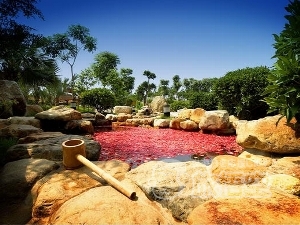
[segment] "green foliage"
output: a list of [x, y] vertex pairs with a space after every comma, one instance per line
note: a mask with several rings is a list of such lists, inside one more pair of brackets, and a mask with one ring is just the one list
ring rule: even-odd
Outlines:
[[286, 117], [288, 122], [294, 117], [296, 117], [298, 124], [300, 121], [300, 63], [297, 57], [294, 53], [290, 52], [290, 54], [286, 57], [282, 56], [278, 56], [278, 59], [274, 66], [274, 70], [272, 72], [268, 77], [270, 84], [266, 89], [264, 93], [266, 95], [265, 100], [270, 108], [268, 113], [274, 112], [278, 112]]
[[12, 138], [0, 137], [0, 166], [4, 165], [5, 163], [5, 156], [8, 149], [12, 146], [16, 144], [17, 144], [18, 140], [19, 139], [14, 138], [10, 137]]
[[120, 60], [118, 56], [116, 54], [106, 51], [105, 52], [97, 53], [94, 59], [95, 61], [92, 66], [92, 69], [96, 78], [98, 78], [104, 87], [110, 85], [109, 74], [111, 73], [111, 69], [112, 71], [116, 71], [117, 69], [117, 65], [120, 64]]
[[218, 104], [218, 108], [227, 110], [229, 113], [237, 116], [241, 119], [245, 119], [249, 120], [261, 118], [266, 116], [268, 108], [267, 104], [262, 101], [263, 97], [263, 93], [265, 89], [268, 84], [267, 77], [270, 71], [267, 67], [259, 67], [239, 69], [228, 73], [224, 76], [218, 79], [218, 80], [215, 84], [214, 91], [217, 98]]
[[214, 92], [206, 92], [202, 91], [200, 92], [192, 92], [188, 99], [190, 103], [190, 107], [193, 108], [201, 108], [207, 110], [216, 110], [217, 108], [217, 99]]
[[93, 37], [91, 37], [89, 29], [81, 25], [70, 25], [65, 33], [59, 34], [55, 34], [47, 38], [47, 44], [44, 49], [47, 53], [53, 57], [61, 59], [62, 62], [66, 62], [70, 67], [71, 73], [71, 89], [74, 97], [73, 88], [74, 90], [75, 75], [73, 69], [75, 62], [80, 51], [83, 49], [89, 52], [96, 50], [97, 40]]
[[289, 123], [294, 116], [299, 124], [300, 120], [300, 62], [299, 58], [300, 52], [300, 4], [300, 0], [294, 0], [285, 8], [288, 13], [285, 17], [287, 20], [284, 30], [278, 35], [274, 34], [275, 42], [274, 46], [276, 50], [274, 58], [278, 58], [271, 73], [268, 77], [269, 83], [265, 91], [266, 96], [264, 100], [268, 104], [270, 108], [269, 112], [278, 112], [287, 118], [286, 119]]
[[107, 89], [103, 88], [95, 88], [82, 93], [81, 100], [81, 101], [83, 105], [88, 105], [97, 108], [97, 109], [99, 112], [103, 112], [103, 111], [111, 108], [115, 106], [116, 98], [114, 94], [114, 93]]
[[187, 100], [174, 100], [170, 105], [171, 112], [172, 111], [176, 111], [180, 109], [186, 108], [190, 108], [190, 102]]

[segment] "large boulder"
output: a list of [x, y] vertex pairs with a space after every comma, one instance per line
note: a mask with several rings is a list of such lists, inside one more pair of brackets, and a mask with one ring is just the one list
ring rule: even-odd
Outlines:
[[55, 131], [66, 132], [65, 127], [67, 123], [68, 122], [72, 120], [81, 120], [82, 116], [80, 112], [71, 108], [67, 107], [63, 105], [59, 105], [61, 106], [57, 106], [50, 108], [51, 109], [36, 114], [35, 117], [41, 121], [41, 126], [44, 131]]
[[[61, 205], [76, 196], [93, 188], [102, 186], [107, 184], [105, 180], [94, 173], [88, 168], [86, 166], [73, 170], [67, 170], [62, 167], [54, 173], [46, 176], [41, 180], [32, 188], [33, 204], [32, 215], [35, 220], [40, 220], [52, 216]], [[92, 163], [117, 179], [123, 179], [125, 174], [130, 168], [128, 164], [118, 160], [113, 160], [111, 161], [93, 161]], [[99, 196], [89, 195], [89, 199], [87, 202], [91, 207], [90, 203], [92, 199], [97, 199], [104, 194], [99, 194]], [[76, 210], [79, 205], [75, 204], [68, 210]], [[68, 223], [66, 221], [62, 224]]]
[[197, 123], [198, 125], [201, 119], [205, 114], [206, 111], [204, 109], [200, 108], [196, 108], [196, 109], [191, 110], [190, 119], [191, 120]]
[[53, 120], [64, 121], [77, 120], [82, 119], [81, 113], [78, 111], [68, 107], [61, 105], [60, 106], [56, 106], [51, 108], [50, 109], [36, 114], [35, 117], [36, 118], [42, 120]]
[[219, 183], [232, 184], [248, 184], [258, 182], [265, 176], [266, 172], [265, 167], [260, 166], [249, 160], [228, 155], [221, 155], [214, 158], [212, 162], [211, 167], [212, 178]]
[[169, 128], [178, 130], [182, 129], [180, 125], [181, 123], [181, 122], [185, 121], [185, 119], [177, 118], [172, 118], [170, 121]]
[[18, 85], [15, 81], [4, 80], [0, 80], [0, 118], [4, 119], [8, 118], [12, 116], [24, 116], [26, 112], [26, 100]]
[[38, 105], [27, 105], [26, 108], [26, 112], [25, 116], [27, 117], [30, 116], [28, 117], [34, 116], [38, 113], [42, 112], [43, 111], [44, 111], [42, 107]]
[[74, 139], [80, 139], [84, 140], [86, 147], [86, 157], [90, 160], [98, 160], [99, 158], [101, 147], [99, 143], [84, 136], [74, 135], [62, 135], [60, 136], [37, 141], [31, 143], [23, 144], [18, 144], [11, 147], [7, 150], [6, 157], [6, 161], [13, 161], [26, 158], [42, 159], [46, 159], [56, 161], [62, 161], [63, 157], [62, 147], [62, 143], [67, 140]]
[[47, 174], [58, 169], [60, 165], [55, 162], [43, 159], [24, 159], [8, 163], [4, 166], [0, 173], [0, 224], [26, 224], [31, 219], [32, 205], [32, 201], [30, 191], [34, 184], [42, 178]]
[[170, 120], [171, 119], [154, 119], [153, 126], [157, 128], [169, 128]]
[[132, 107], [128, 106], [115, 106], [113, 110], [113, 113], [116, 114], [123, 113], [127, 114], [131, 114], [132, 112]]
[[151, 108], [153, 113], [159, 113], [163, 112], [163, 106], [167, 103], [164, 97], [162, 96], [155, 96], [150, 104], [150, 108]]
[[73, 134], [94, 134], [94, 126], [93, 126], [91, 121], [85, 120], [72, 120], [67, 122], [64, 128], [66, 132], [66, 133]]
[[212, 198], [212, 189], [207, 180], [207, 170], [205, 165], [195, 161], [185, 162], [176, 162], [168, 163], [160, 161], [151, 161], [141, 165], [127, 173], [126, 177], [132, 180], [153, 200], [157, 201], [170, 210], [175, 218], [182, 221], [185, 221], [189, 213], [200, 204]]
[[12, 124], [10, 125], [5, 127], [1, 129], [0, 130], [0, 137], [7, 137], [22, 138], [34, 133], [39, 133], [43, 132], [43, 130], [39, 128], [35, 127], [31, 125], [16, 124]]
[[198, 124], [195, 122], [191, 120], [186, 120], [181, 122], [180, 123], [180, 128], [187, 131], [195, 131], [199, 130]]
[[31, 125], [37, 128], [41, 128], [40, 121], [41, 120], [39, 120], [34, 117], [20, 117], [14, 116], [16, 117], [11, 117], [7, 119], [7, 122], [10, 124], [14, 124], [27, 125]]
[[217, 132], [228, 128], [229, 126], [229, 115], [227, 111], [225, 110], [214, 110], [210, 111], [205, 111], [204, 115], [200, 118], [199, 124], [199, 128], [203, 131], [213, 132]]
[[272, 198], [262, 196], [261, 198], [245, 198], [236, 196], [236, 198], [213, 199], [204, 203], [191, 212], [187, 220], [189, 225], [208, 225], [231, 224], [236, 224], [251, 225], [255, 224], [266, 225], [300, 224], [300, 214], [298, 213], [300, 210], [300, 200], [299, 198], [283, 195], [276, 194], [274, 193]]
[[246, 149], [257, 149], [263, 151], [276, 153], [283, 154], [300, 153], [300, 142], [299, 131], [295, 129], [295, 122], [294, 118], [288, 125], [285, 117], [280, 120], [281, 115], [277, 115], [275, 116], [271, 116], [256, 120], [248, 121], [239, 121], [236, 130], [237, 136], [236, 140], [239, 145]]

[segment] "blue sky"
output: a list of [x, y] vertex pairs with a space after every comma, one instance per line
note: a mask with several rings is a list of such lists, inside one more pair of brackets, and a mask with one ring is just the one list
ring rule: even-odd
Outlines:
[[[41, 0], [37, 5], [44, 15], [45, 20], [37, 19], [22, 20], [24, 24], [32, 26], [37, 32], [46, 36], [65, 32], [71, 24], [80, 24], [90, 29], [91, 35], [97, 39], [97, 50], [92, 53], [81, 51], [74, 67], [75, 73], [79, 73], [93, 63], [95, 54], [106, 51], [117, 54], [122, 62], [117, 68], [133, 68], [133, 75], [136, 79], [135, 83], [136, 87], [147, 78], [142, 75], [144, 70], [149, 70], [158, 76], [154, 81], [158, 86], [160, 79], [168, 79], [171, 83], [173, 75], [179, 75], [181, 79], [192, 78], [200, 80], [204, 78], [221, 77], [230, 71], [247, 67], [264, 66], [272, 67], [274, 60], [270, 58], [274, 55], [274, 40], [272, 34], [278, 34], [284, 29], [286, 11], [284, 7], [288, 5], [289, 0]], [[60, 64], [61, 71], [59, 73], [70, 79], [71, 75], [67, 64]]]

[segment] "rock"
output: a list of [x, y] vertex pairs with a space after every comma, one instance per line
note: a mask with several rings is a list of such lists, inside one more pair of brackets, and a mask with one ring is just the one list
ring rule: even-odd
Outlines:
[[81, 113], [80, 112], [68, 107], [61, 105], [60, 106], [56, 106], [51, 108], [51, 109], [38, 113], [35, 116], [35, 118], [42, 120], [50, 120], [63, 121], [78, 120], [82, 119]]
[[9, 125], [10, 125], [10, 124], [7, 119], [0, 119], [0, 129], [1, 129]]
[[134, 118], [130, 119], [127, 119], [126, 121], [126, 125], [131, 126], [153, 126], [154, 120], [154, 118]]
[[105, 119], [109, 120], [113, 122], [116, 122], [117, 120], [117, 116], [113, 114], [107, 114], [105, 117]]
[[11, 117], [7, 119], [8, 123], [11, 124], [16, 124], [29, 125], [33, 126], [37, 128], [41, 128], [40, 121], [41, 120], [39, 120], [34, 117]]
[[37, 181], [50, 172], [57, 169], [60, 166], [56, 163], [45, 159], [23, 159], [17, 161], [6, 163], [0, 174], [0, 201], [4, 201], [8, 199], [13, 199], [20, 198], [22, 199], [26, 197], [28, 192], [35, 183]]
[[159, 113], [163, 112], [163, 107], [166, 103], [167, 105], [167, 103], [164, 97], [162, 96], [155, 96], [150, 104], [150, 108], [151, 108], [153, 113]]
[[4, 80], [0, 80], [0, 118], [4, 119], [8, 118], [12, 116], [24, 116], [26, 112], [26, 100], [20, 89], [18, 85], [15, 81]]
[[120, 113], [118, 114], [117, 115], [117, 121], [120, 122], [126, 122], [127, 119], [131, 119], [133, 117], [131, 116], [133, 115], [124, 113]]
[[211, 168], [212, 178], [219, 183], [232, 184], [249, 184], [254, 182], [258, 182], [265, 176], [266, 170], [265, 168], [256, 164], [249, 160], [228, 155], [220, 155], [216, 157], [212, 160]]
[[122, 113], [128, 114], [132, 114], [132, 107], [128, 106], [115, 106], [113, 110], [113, 113], [117, 115], [117, 114]]
[[31, 143], [36, 141], [43, 140], [50, 138], [59, 137], [64, 135], [60, 132], [42, 132], [40, 133], [33, 133], [28, 135], [28, 136], [21, 138], [18, 140], [18, 144], [22, 144]]
[[66, 132], [66, 133], [71, 134], [94, 134], [94, 128], [91, 122], [92, 121], [82, 120], [72, 120], [67, 122], [64, 128]]
[[58, 137], [49, 138], [44, 140], [40, 140], [32, 143], [24, 144], [18, 144], [13, 146], [8, 149], [6, 155], [6, 159], [8, 162], [26, 158], [42, 159], [46, 159], [56, 161], [62, 161], [63, 157], [62, 152], [62, 143], [67, 140], [74, 139], [81, 139], [85, 141], [86, 149], [86, 158], [94, 161], [99, 159], [100, 152], [101, 148], [100, 144], [97, 141], [91, 140], [83, 136], [75, 135], [62, 135]]
[[201, 108], [195, 108], [197, 109], [193, 109], [191, 110], [190, 119], [191, 120], [197, 123], [198, 125], [201, 119], [204, 115], [205, 114], [205, 110]]
[[281, 116], [278, 115], [274, 116], [269, 116], [261, 119], [249, 121], [239, 121], [236, 129], [237, 135], [236, 142], [244, 148], [257, 149], [262, 151], [271, 152], [282, 154], [300, 153], [300, 139], [298, 133], [293, 129], [295, 122], [294, 118], [289, 125], [286, 124], [287, 122], [285, 118], [282, 118], [279, 122], [278, 121]]
[[190, 119], [191, 113], [193, 109], [182, 109], [178, 111], [178, 118], [183, 119], [187, 120], [185, 119]]
[[229, 115], [227, 111], [225, 110], [213, 110], [211, 111], [205, 111], [204, 115], [201, 118], [199, 122], [199, 128], [204, 131], [215, 132], [219, 131], [220, 130], [227, 129], [229, 126]]
[[26, 105], [26, 110], [25, 117], [30, 117], [34, 116], [38, 113], [44, 111], [42, 107], [39, 105]]
[[57, 163], [43, 159], [24, 159], [18, 161], [7, 163], [1, 171], [0, 174], [0, 224], [26, 224], [31, 218], [32, 205], [32, 201], [30, 191], [31, 187], [40, 179], [50, 172], [56, 170], [59, 166]]
[[263, 152], [256, 150], [250, 149], [246, 149], [237, 157], [242, 158], [243, 158], [251, 161], [261, 166], [268, 167], [272, 165], [272, 155], [267, 153], [268, 152]]
[[278, 189], [286, 193], [296, 195], [300, 195], [300, 181], [299, 179], [289, 175], [283, 174], [273, 174], [275, 175], [270, 175], [262, 179], [262, 182], [268, 186], [269, 187]]
[[165, 207], [169, 209], [174, 217], [179, 220], [185, 221], [190, 212], [199, 205], [212, 197], [212, 191], [207, 179], [207, 170], [205, 165], [195, 161], [167, 163], [160, 161], [150, 161], [139, 166], [126, 174], [126, 178], [133, 180], [146, 194], [151, 199], [160, 202]]
[[174, 118], [170, 120], [169, 128], [174, 129], [180, 130], [181, 129], [180, 124], [181, 122], [185, 121], [185, 119], [175, 118]]
[[25, 137], [31, 134], [36, 133], [41, 133], [42, 131], [42, 130], [33, 126], [29, 125], [16, 124], [12, 124], [10, 125], [5, 127], [1, 129], [0, 130], [0, 136], [3, 137], [11, 137], [20, 138]]
[[232, 115], [230, 115], [229, 118], [229, 128], [231, 128], [236, 129], [237, 125], [239, 121], [239, 120], [236, 116]]
[[[87, 191], [92, 188], [107, 185], [106, 181], [94, 173], [88, 168], [84, 166], [78, 169], [72, 170], [65, 170], [63, 167], [58, 171], [45, 177], [41, 180], [32, 188], [33, 202], [32, 215], [34, 220], [38, 220], [52, 216], [61, 205], [76, 196]], [[118, 179], [123, 179], [125, 173], [131, 168], [128, 164], [118, 160], [110, 160], [112, 161], [92, 162], [96, 165], [111, 175]], [[98, 199], [105, 194], [104, 193], [100, 194], [99, 191], [97, 197], [94, 195], [90, 195], [89, 201], [87, 203], [91, 206], [92, 199]], [[80, 206], [75, 204], [68, 210], [76, 210]], [[55, 219], [55, 216], [51, 217]], [[77, 221], [78, 224], [81, 221]]]
[[[121, 194], [113, 188], [109, 186], [99, 187], [93, 188], [84, 193], [77, 196], [63, 204], [55, 214], [51, 217], [50, 224], [76, 224], [80, 223], [93, 224], [149, 224], [180, 224], [168, 214], [166, 210], [160, 207], [155, 203], [146, 198], [142, 192], [138, 192], [138, 199], [134, 201], [129, 200], [128, 198]], [[123, 185], [129, 185], [122, 180]], [[132, 188], [138, 189], [134, 185]]]
[[274, 158], [271, 166], [268, 167], [267, 170], [269, 174], [285, 174], [290, 175], [299, 179], [300, 179], [300, 165], [299, 167], [300, 161], [300, 156], [293, 156], [295, 157], [290, 157]]
[[169, 128], [170, 120], [171, 119], [154, 119], [153, 126], [159, 128]]
[[300, 214], [298, 213], [300, 210], [300, 199], [293, 197], [288, 197], [284, 195], [274, 195], [275, 196], [265, 198], [263, 197], [254, 199], [252, 198], [234, 198], [214, 200], [214, 199], [210, 200], [199, 206], [191, 212], [187, 220], [190, 225], [198, 224], [205, 225], [234, 224], [252, 225], [253, 224], [268, 225], [272, 224], [276, 225], [289, 224], [300, 224]]
[[199, 130], [198, 124], [195, 122], [191, 120], [188, 120], [180, 122], [180, 128], [187, 131], [195, 131]]

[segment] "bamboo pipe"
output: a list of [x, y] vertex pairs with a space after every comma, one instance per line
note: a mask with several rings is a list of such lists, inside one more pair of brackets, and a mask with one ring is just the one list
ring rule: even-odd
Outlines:
[[128, 190], [124, 187], [122, 185], [118, 180], [103, 170], [98, 167], [90, 161], [89, 160], [85, 158], [86, 154], [85, 149], [85, 144], [83, 140], [79, 139], [72, 139], [66, 141], [62, 143], [63, 157], [63, 163], [66, 169], [75, 169], [81, 167], [83, 164], [99, 175], [108, 183], [123, 194], [132, 200], [134, 200], [136, 196], [136, 192], [133, 192]]
[[129, 198], [132, 200], [135, 199], [136, 195], [136, 192], [133, 192], [128, 190], [124, 187], [122, 186], [121, 182], [103, 170], [98, 167], [83, 156], [79, 154], [77, 154], [76, 157], [76, 159], [86, 166], [99, 175], [112, 186]]

